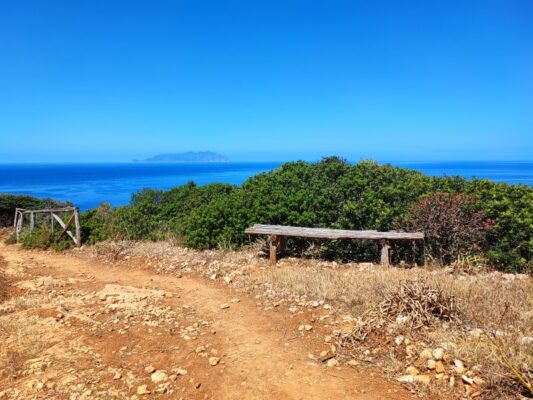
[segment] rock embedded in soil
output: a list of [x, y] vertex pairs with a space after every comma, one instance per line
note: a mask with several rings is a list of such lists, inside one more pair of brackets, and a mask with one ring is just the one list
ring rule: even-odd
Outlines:
[[445, 369], [443, 363], [441, 361], [437, 361], [435, 365], [435, 372], [439, 374], [441, 374], [445, 372]]
[[156, 371], [156, 370], [152, 365], [148, 365], [150, 366], [145, 367], [145, 372], [150, 374]]
[[432, 351], [429, 349], [425, 349], [419, 354], [420, 359], [429, 359], [433, 358]]
[[138, 386], [137, 390], [137, 394], [142, 395], [150, 394], [151, 392], [147, 387], [147, 385], [145, 384], [143, 385]]
[[327, 361], [327, 366], [331, 368], [332, 367], [336, 367], [340, 364], [339, 363], [335, 358], [332, 358]]
[[216, 357], [210, 357], [208, 360], [210, 365], [213, 366], [219, 365], [218, 364], [220, 360], [220, 358]]
[[465, 368], [463, 363], [462, 361], [458, 359], [454, 359], [454, 371], [458, 374], [462, 374], [465, 372]]
[[165, 371], [155, 371], [155, 372], [151, 374], [151, 378], [152, 382], [157, 383], [163, 382], [164, 381], [168, 379], [168, 376]]
[[198, 346], [195, 351], [197, 353], [201, 353], [206, 351], [206, 350], [205, 346], [201, 346], [203, 345], [199, 346]]
[[312, 325], [304, 324], [306, 325], [300, 325], [298, 329], [298, 330], [302, 332], [305, 331], [311, 331], [313, 329]]
[[443, 359], [444, 353], [444, 349], [442, 348], [437, 348], [433, 350], [432, 355], [434, 359], [438, 361]]
[[425, 375], [418, 375], [414, 376], [414, 381], [420, 383], [427, 385], [430, 383], [431, 379], [432, 378], [428, 375], [424, 374]]
[[410, 374], [408, 375], [403, 375], [397, 378], [397, 381], [403, 383], [413, 383], [414, 381], [414, 375], [410, 375]]

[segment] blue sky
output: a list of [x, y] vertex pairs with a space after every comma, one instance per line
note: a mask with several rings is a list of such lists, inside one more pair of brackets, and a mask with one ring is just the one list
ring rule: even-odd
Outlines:
[[533, 160], [533, 1], [471, 1], [225, 1], [2, 1], [0, 20], [0, 162], [63, 161], [126, 161], [162, 152], [211, 150], [228, 155], [232, 160], [270, 160], [313, 159], [335, 154], [351, 159], [370, 158], [386, 161], [416, 160]]

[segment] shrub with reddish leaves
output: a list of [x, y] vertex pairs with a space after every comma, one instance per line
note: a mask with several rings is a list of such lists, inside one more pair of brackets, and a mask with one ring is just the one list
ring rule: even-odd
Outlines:
[[426, 234], [425, 245], [426, 256], [442, 264], [449, 264], [458, 258], [482, 251], [486, 230], [491, 227], [492, 222], [486, 219], [484, 213], [478, 210], [474, 199], [470, 196], [459, 194], [440, 193], [426, 196], [412, 205], [405, 219], [397, 225], [401, 228], [412, 231], [422, 231]]

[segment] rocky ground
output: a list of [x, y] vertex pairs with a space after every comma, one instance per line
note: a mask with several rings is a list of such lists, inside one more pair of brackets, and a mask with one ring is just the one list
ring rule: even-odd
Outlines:
[[[120, 245], [63, 253], [28, 251], [0, 244], [0, 399], [111, 399], [171, 398], [176, 399], [252, 398], [257, 399], [409, 399], [414, 395], [399, 383], [386, 380], [378, 370], [361, 366], [358, 360], [338, 361], [332, 332], [351, 322], [325, 301], [308, 301], [303, 298], [286, 300], [264, 292], [259, 293], [243, 279], [264, 273], [266, 265], [261, 259], [250, 259], [245, 267], [232, 268], [207, 253], [183, 258], [179, 261], [163, 252], [154, 257], [143, 254], [144, 248]], [[250, 257], [245, 252], [238, 257]]]
[[165, 242], [150, 243], [114, 242], [86, 248], [79, 252], [80, 256], [112, 265], [120, 264], [128, 268], [149, 268], [157, 273], [179, 277], [201, 276], [206, 280], [252, 296], [258, 311], [302, 322], [295, 327], [308, 343], [308, 359], [332, 367], [352, 367], [370, 374], [376, 368], [389, 379], [398, 382], [418, 396], [461, 398], [517, 399], [530, 398], [531, 394], [520, 381], [531, 382], [533, 375], [533, 311], [533, 279], [526, 275], [479, 270], [463, 270], [463, 266], [433, 269], [416, 268], [412, 269], [392, 268], [384, 269], [372, 264], [341, 264], [307, 259], [285, 258], [275, 267], [269, 266], [265, 258], [258, 257], [258, 248], [237, 251], [194, 251]]

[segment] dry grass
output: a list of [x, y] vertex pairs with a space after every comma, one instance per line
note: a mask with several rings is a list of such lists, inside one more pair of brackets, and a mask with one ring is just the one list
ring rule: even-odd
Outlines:
[[38, 324], [38, 317], [33, 316], [26, 318], [13, 318], [3, 317], [1, 321], [0, 330], [0, 337], [3, 344], [0, 348], [0, 370], [5, 374], [13, 374], [22, 370], [25, 362], [30, 359], [40, 356], [47, 347], [40, 338], [42, 337], [42, 332]]
[[9, 295], [9, 282], [5, 276], [4, 269], [6, 264], [4, 259], [0, 255], [0, 303], [1, 303], [7, 299]]
[[395, 321], [399, 319], [405, 320], [409, 324], [412, 329], [418, 329], [435, 325], [442, 321], [458, 321], [459, 314], [454, 296], [446, 296], [438, 286], [431, 286], [422, 281], [404, 281], [400, 283], [397, 291], [388, 293], [384, 301], [380, 303], [378, 313], [384, 317]]
[[[406, 330], [383, 322], [388, 317], [415, 313], [419, 317], [406, 333], [416, 340], [435, 345], [444, 345], [452, 356], [460, 359], [473, 368], [487, 381], [486, 392], [483, 398], [507, 398], [527, 391], [510, 368], [509, 363], [530, 382], [533, 374], [533, 344], [527, 342], [533, 331], [533, 279], [525, 276], [496, 273], [489, 273], [472, 276], [452, 274], [443, 270], [432, 270], [418, 269], [404, 270], [395, 268], [385, 269], [378, 267], [343, 270], [334, 270], [327, 268], [276, 268], [262, 276], [261, 280], [274, 291], [305, 296], [309, 299], [340, 303], [360, 321], [353, 333], [366, 340], [370, 329], [380, 328], [380, 332], [404, 334]], [[405, 365], [390, 346], [392, 351], [384, 352], [385, 357], [382, 361], [394, 373], [400, 373]], [[480, 337], [472, 334], [475, 328], [481, 328], [485, 332]], [[405, 281], [424, 283], [406, 288]], [[355, 340], [352, 346], [361, 346], [361, 340]], [[428, 318], [443, 321], [434, 325]], [[433, 310], [443, 305], [437, 313], [437, 319]], [[377, 317], [376, 311], [381, 314], [381, 318]], [[493, 341], [496, 336], [498, 345]]]

